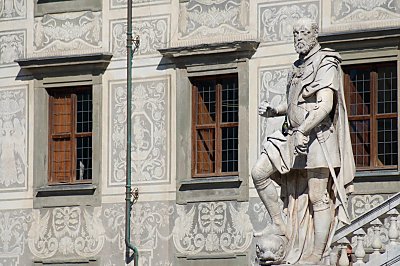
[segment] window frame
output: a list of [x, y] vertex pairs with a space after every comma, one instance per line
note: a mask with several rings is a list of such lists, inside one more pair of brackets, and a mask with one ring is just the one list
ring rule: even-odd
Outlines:
[[[236, 79], [236, 83], [238, 92], [238, 96], [237, 100], [239, 105], [239, 97], [238, 74], [219, 74], [206, 76], [196, 77], [190, 79], [192, 87], [192, 103], [191, 107], [192, 119], [192, 158], [191, 162], [192, 176], [194, 178], [221, 177], [224, 176], [238, 176], [239, 171], [222, 172], [222, 165], [223, 163], [222, 158], [222, 128], [239, 128], [239, 121], [235, 122], [222, 122], [222, 94], [222, 83], [224, 79]], [[215, 81], [215, 103], [216, 107], [215, 112], [215, 122], [213, 123], [200, 125], [196, 123], [197, 119], [197, 101], [198, 89], [194, 82], [201, 81], [205, 81], [207, 80], [211, 80]], [[196, 173], [197, 165], [197, 146], [197, 129], [214, 129], [215, 143], [214, 141], [215, 159], [215, 168], [213, 173]], [[237, 150], [240, 147], [236, 146]], [[239, 108], [238, 110], [238, 117], [239, 115]]]
[[[100, 206], [101, 202], [102, 158], [102, 120], [103, 102], [102, 98], [103, 92], [102, 83], [103, 75], [111, 60], [113, 54], [107, 53], [94, 53], [92, 54], [26, 58], [16, 60], [21, 69], [19, 73], [23, 73], [19, 78], [33, 81], [32, 94], [32, 111], [33, 117], [31, 126], [34, 128], [32, 136], [33, 142], [32, 165], [35, 165], [32, 170], [33, 180], [33, 208], [39, 208], [61, 206], [83, 206]], [[91, 184], [53, 185], [49, 185], [48, 180], [48, 113], [49, 115], [48, 105], [49, 97], [46, 89], [53, 88], [59, 89], [78, 86], [90, 86], [92, 89], [92, 101], [93, 110], [92, 117], [93, 121], [92, 128], [92, 180]]]
[[[81, 92], [88, 92], [92, 98], [92, 86], [79, 86], [77, 87], [71, 87], [59, 89], [47, 89], [49, 96], [49, 117], [48, 121], [49, 125], [48, 136], [48, 155], [49, 159], [48, 174], [48, 184], [51, 185], [79, 184], [90, 184], [92, 181], [92, 176], [86, 179], [78, 180], [76, 176], [77, 143], [77, 138], [90, 137], [92, 140], [92, 130], [84, 132], [77, 132], [78, 115], [77, 104], [77, 94]], [[71, 146], [71, 167], [69, 179], [67, 182], [58, 182], [57, 178], [54, 176], [52, 171], [54, 163], [54, 152], [52, 151], [54, 139], [68, 138]], [[58, 133], [54, 133], [53, 128], [52, 110], [54, 107], [54, 96], [58, 95], [63, 95], [70, 96], [72, 102], [69, 111], [72, 119], [70, 132]], [[91, 98], [91, 107], [90, 112], [93, 113], [93, 102]], [[92, 166], [92, 153], [90, 156]], [[91, 123], [93, 123], [93, 119], [91, 116]]]
[[[249, 195], [249, 154], [247, 150], [249, 146], [249, 131], [250, 127], [249, 112], [250, 97], [249, 80], [249, 61], [259, 46], [259, 42], [245, 40], [226, 43], [211, 43], [206, 46], [200, 45], [164, 48], [158, 50], [165, 58], [173, 63], [171, 67], [176, 70], [176, 89], [175, 93], [176, 99], [174, 107], [176, 128], [175, 137], [177, 145], [173, 153], [176, 163], [176, 204], [186, 204], [194, 202], [227, 200], [238, 201], [248, 201]], [[193, 178], [191, 173], [192, 151], [192, 115], [191, 111], [192, 93], [190, 79], [195, 77], [224, 74], [234, 74], [238, 76], [239, 96], [239, 118], [238, 149], [244, 152], [239, 152], [238, 175], [218, 177]]]
[[[378, 121], [382, 119], [393, 118], [397, 118], [397, 125], [399, 125], [399, 110], [397, 105], [397, 113], [378, 113], [378, 76], [377, 67], [392, 66], [396, 67], [397, 79], [399, 81], [399, 70], [397, 65], [397, 61], [386, 61], [384, 62], [373, 62], [371, 63], [367, 62], [360, 64], [350, 64], [343, 66], [344, 75], [343, 75], [345, 91], [346, 107], [348, 111], [348, 117], [349, 121], [369, 121], [370, 125], [369, 136], [370, 149], [369, 160], [369, 166], [357, 167], [357, 171], [369, 171], [392, 170], [398, 169], [399, 165], [399, 156], [397, 156], [397, 165], [385, 165], [381, 166], [379, 165], [378, 138]], [[369, 114], [357, 115], [351, 115], [350, 112], [350, 90], [346, 89], [350, 87], [350, 76], [347, 72], [350, 70], [356, 68], [361, 70], [363, 69], [369, 71], [370, 93], [370, 109]], [[397, 95], [399, 94], [399, 87], [396, 83]], [[397, 147], [399, 150], [399, 139], [397, 135]], [[397, 132], [399, 132], [399, 127], [397, 127]]]

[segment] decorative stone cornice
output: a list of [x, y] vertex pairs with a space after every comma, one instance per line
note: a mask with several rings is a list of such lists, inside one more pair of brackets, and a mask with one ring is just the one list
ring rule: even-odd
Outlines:
[[19, 64], [25, 75], [31, 75], [37, 79], [41, 79], [45, 77], [65, 76], [67, 75], [71, 76], [76, 75], [91, 74], [96, 75], [104, 73], [112, 58], [112, 53], [93, 53], [95, 54], [73, 55], [59, 56], [26, 58], [14, 60]]
[[174, 58], [194, 56], [203, 55], [217, 54], [236, 53], [241, 52], [246, 57], [250, 58], [254, 54], [258, 47], [260, 43], [259, 41], [234, 41], [232, 42], [217, 43], [205, 44], [201, 44], [190, 46], [172, 47], [168, 48], [164, 48], [157, 50], [164, 56], [170, 58]]
[[375, 29], [365, 30], [360, 30], [341, 32], [325, 32], [320, 34], [318, 39], [320, 43], [323, 47], [328, 47], [334, 49], [338, 51], [343, 51], [365, 49], [371, 49], [385, 47], [397, 47], [400, 43], [400, 27], [394, 28]]

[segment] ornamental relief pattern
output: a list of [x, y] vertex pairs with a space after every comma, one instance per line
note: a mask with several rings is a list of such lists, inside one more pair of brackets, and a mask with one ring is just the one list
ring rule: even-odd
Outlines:
[[6, 31], [4, 32], [0, 32], [0, 67], [3, 65], [14, 64], [14, 60], [21, 58], [25, 56], [25, 49], [26, 49], [25, 45], [26, 31]]
[[368, 21], [375, 20], [387, 20], [398, 19], [400, 16], [400, 0], [376, 0], [372, 1], [368, 0], [333, 0], [331, 9], [332, 15], [332, 24], [338, 24], [347, 23]]
[[[167, 109], [169, 80], [165, 78], [148, 81], [139, 82], [133, 81], [132, 118], [132, 175], [135, 182], [143, 183], [152, 182], [166, 181], [167, 177]], [[126, 83], [111, 84], [111, 144], [112, 156], [110, 161], [111, 165], [111, 172], [109, 184], [121, 186], [125, 184], [126, 152]]]
[[177, 216], [172, 233], [175, 246], [178, 252], [185, 255], [228, 253], [245, 252], [249, 247], [253, 238], [253, 227], [248, 214], [249, 203], [215, 202], [202, 202], [198, 204], [177, 205]]
[[[266, 100], [273, 106], [278, 106], [282, 102], [287, 100], [285, 96], [286, 92], [287, 80], [289, 69], [285, 68], [279, 68], [281, 69], [267, 70], [260, 70], [260, 89], [259, 96], [260, 94], [259, 103]], [[265, 118], [259, 117], [260, 132], [260, 139], [261, 141], [267, 136], [271, 134], [275, 131], [281, 129], [282, 124], [284, 119], [283, 117], [271, 118]]]
[[33, 220], [28, 233], [28, 246], [33, 255], [37, 258], [43, 259], [55, 257], [77, 256], [87, 258], [93, 257], [99, 253], [103, 247], [105, 240], [105, 229], [101, 220], [101, 207], [96, 207], [91, 209], [87, 209], [76, 207], [63, 207], [49, 210], [45, 209], [34, 209], [32, 214]]
[[[32, 220], [30, 210], [4, 210], [0, 212], [0, 263], [3, 258], [8, 258], [7, 261], [12, 260], [10, 261], [18, 260], [20, 255], [23, 255], [25, 251], [28, 228]], [[3, 264], [6, 265], [18, 265], [16, 264]]]
[[[133, 6], [147, 6], [154, 5], [171, 3], [171, 0], [133, 0]], [[127, 0], [111, 0], [110, 6], [112, 8], [110, 9], [125, 8], [127, 7]]]
[[[133, 19], [133, 36], [139, 35], [140, 39], [140, 45], [136, 53], [138, 56], [159, 54], [157, 50], [166, 46], [169, 38], [169, 16], [165, 16], [157, 17], [153, 16], [152, 18]], [[125, 20], [120, 20], [116, 21], [112, 21], [110, 31], [112, 35], [110, 47], [115, 59], [116, 58], [125, 58], [127, 53], [126, 48], [126, 37], [127, 25]]]
[[96, 12], [84, 11], [82, 12], [56, 14], [46, 15], [35, 19], [34, 30], [34, 50], [36, 53], [45, 52], [69, 51], [73, 53], [76, 53], [88, 50], [98, 49], [102, 47], [102, 16], [101, 12]]
[[21, 19], [26, 17], [26, 0], [0, 0], [0, 20]]
[[[166, 261], [169, 255], [174, 253], [168, 251], [169, 243], [171, 239], [170, 226], [173, 222], [172, 218], [175, 212], [174, 205], [160, 202], [154, 202], [150, 203], [137, 203], [132, 207], [131, 230], [131, 238], [135, 246], [139, 249], [140, 255], [140, 264], [144, 266], [161, 265], [164, 264], [156, 264], [157, 261]], [[125, 248], [124, 236], [125, 222], [125, 206], [121, 204], [114, 204], [104, 209], [104, 222], [110, 230], [107, 238], [116, 253], [124, 252]], [[120, 256], [112, 261], [108, 261], [105, 265], [122, 265], [123, 261], [118, 262], [122, 257]], [[116, 264], [112, 263], [117, 262]]]
[[351, 198], [350, 204], [351, 202], [351, 214], [353, 218], [353, 219], [358, 217], [359, 216], [372, 209], [381, 204], [385, 199], [382, 195], [356, 195]]
[[300, 3], [289, 5], [279, 5], [273, 6], [269, 4], [259, 4], [258, 8], [259, 18], [259, 27], [258, 31], [260, 39], [266, 42], [283, 43], [287, 43], [293, 41], [293, 25], [300, 17], [308, 17], [313, 19], [318, 22], [319, 20], [319, 1], [309, 1], [311, 2]]
[[206, 0], [195, 0], [180, 4], [179, 23], [179, 35], [180, 39], [184, 39], [211, 36], [218, 36], [222, 34], [248, 33], [249, 17], [249, 0], [220, 0], [216, 1]]
[[26, 121], [27, 117], [26, 110], [26, 88], [21, 88], [13, 89], [9, 88], [5, 89], [0, 89], [0, 190], [5, 190], [23, 188], [26, 186], [27, 163], [27, 142]]

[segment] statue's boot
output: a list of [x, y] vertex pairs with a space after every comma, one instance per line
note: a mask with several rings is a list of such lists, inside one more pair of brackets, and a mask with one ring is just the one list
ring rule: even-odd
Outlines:
[[280, 229], [281, 235], [285, 235], [286, 227], [282, 217], [282, 211], [279, 205], [279, 199], [277, 191], [275, 186], [270, 177], [277, 171], [266, 154], [262, 153], [260, 157], [254, 166], [251, 173], [252, 175], [254, 184], [260, 198], [270, 215], [274, 224]]
[[320, 263], [322, 258], [323, 253], [326, 247], [327, 242], [331, 223], [330, 211], [329, 206], [327, 209], [321, 210], [314, 210], [314, 230], [315, 228], [314, 237], [314, 245], [312, 254], [305, 258], [300, 260], [300, 264], [310, 264], [312, 265]]
[[278, 194], [275, 186], [271, 180], [270, 181], [270, 178], [268, 183], [265, 187], [261, 189], [257, 189], [258, 194], [270, 215], [273, 223], [274, 224], [280, 229], [280, 235], [285, 235], [286, 231], [286, 225], [283, 220], [282, 215], [282, 211], [279, 205], [278, 196]]

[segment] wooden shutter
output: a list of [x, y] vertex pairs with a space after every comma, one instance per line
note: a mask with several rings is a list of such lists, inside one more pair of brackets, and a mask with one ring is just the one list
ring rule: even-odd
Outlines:
[[74, 121], [73, 100], [71, 94], [53, 93], [49, 99], [49, 163], [49, 183], [53, 184], [58, 183], [72, 183], [73, 171], [73, 160], [72, 160], [74, 151], [73, 142]]

